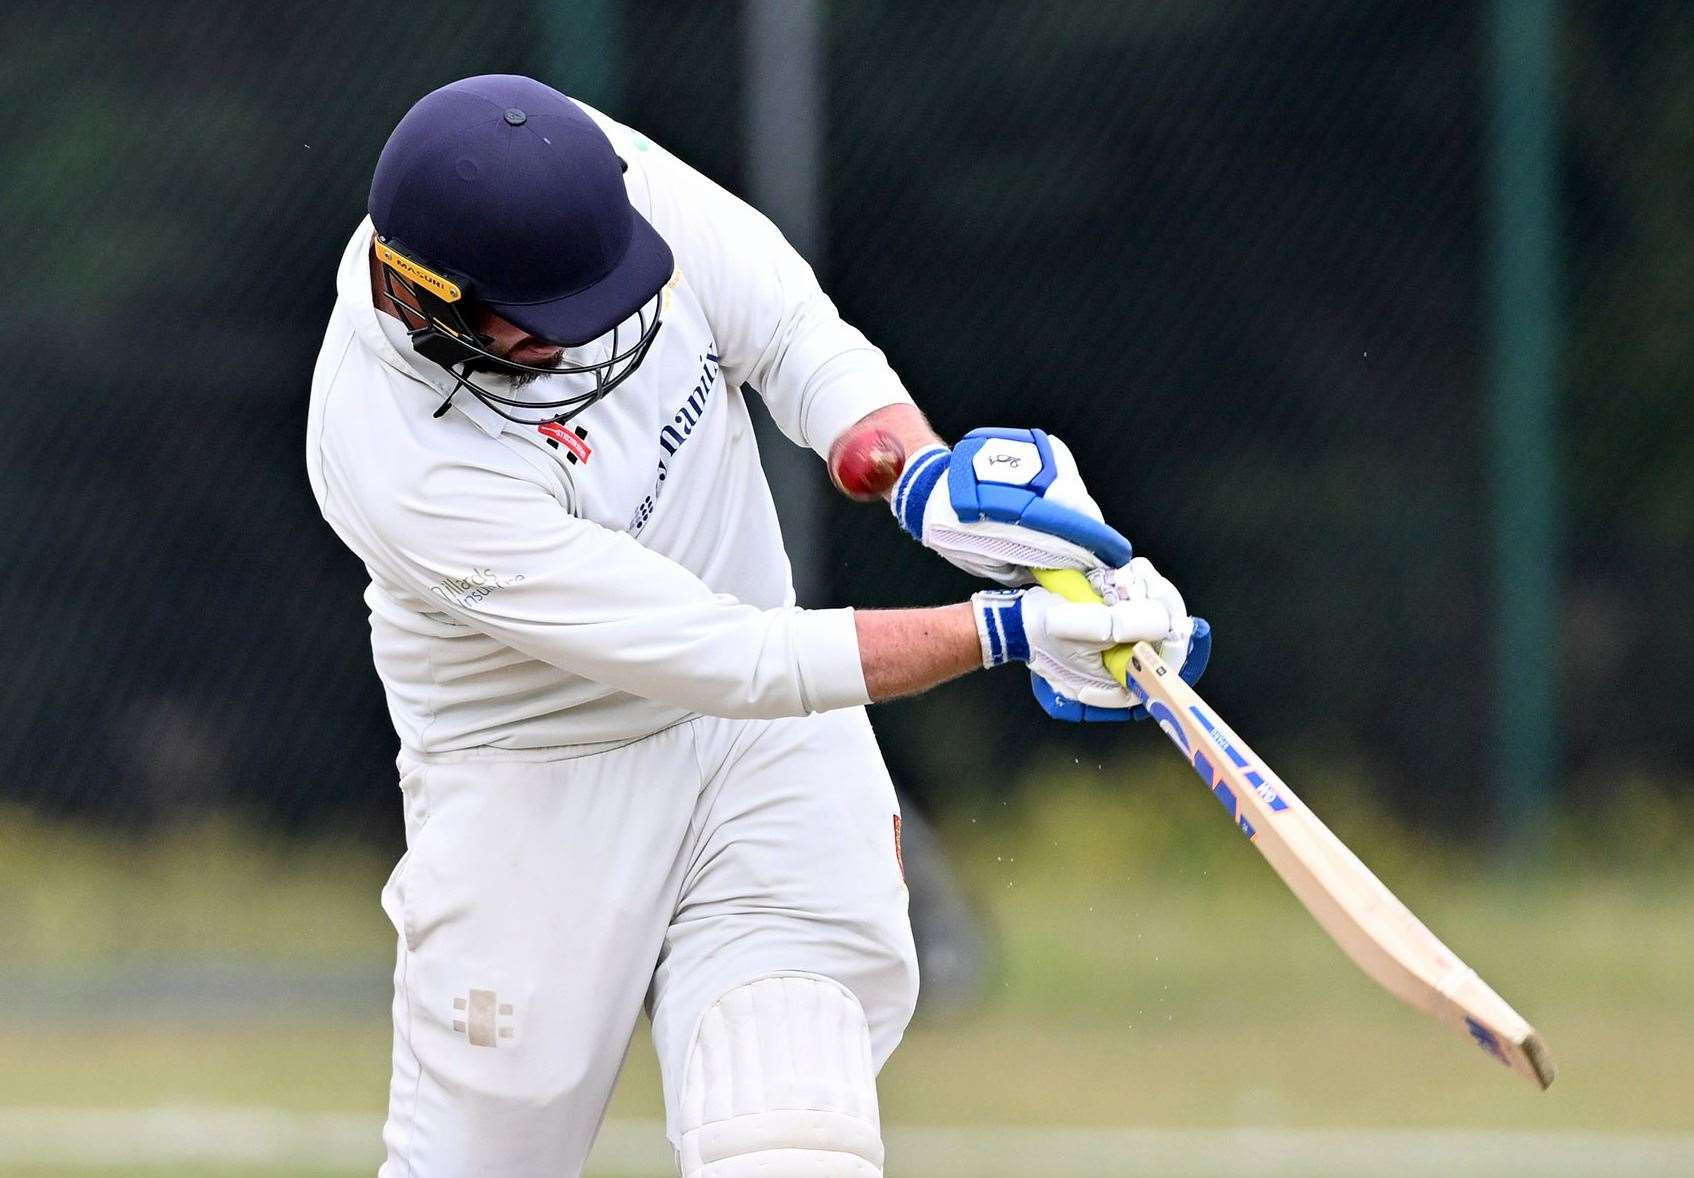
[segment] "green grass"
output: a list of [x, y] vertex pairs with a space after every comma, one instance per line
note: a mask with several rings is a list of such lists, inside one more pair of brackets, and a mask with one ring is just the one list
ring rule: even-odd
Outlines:
[[138, 840], [75, 826], [41, 823], [18, 811], [0, 811], [0, 969], [22, 967], [101, 970], [124, 963], [193, 960], [229, 960], [294, 967], [381, 959], [390, 951], [391, 930], [375, 899], [388, 867], [365, 849], [331, 841], [268, 841], [219, 820]]
[[[1562, 870], [1485, 871], [1475, 856], [1440, 849], [1391, 829], [1328, 784], [1333, 826], [1448, 943], [1540, 1028], [1562, 1069], [1558, 1084], [1544, 1095], [1503, 1071], [1462, 1039], [1396, 1003], [1351, 966], [1189, 778], [1157, 763], [1050, 775], [1025, 805], [956, 815], [944, 832], [955, 861], [995, 928], [999, 966], [979, 1012], [916, 1024], [883, 1075], [884, 1118], [890, 1124], [1216, 1127], [1411, 1126], [1647, 1132], [1690, 1129], [1694, 1104], [1694, 1026], [1684, 1002], [1694, 965], [1694, 869], [1658, 825], [1672, 820], [1650, 798], [1630, 808], [1661, 848], [1652, 862], [1608, 866], [1607, 838], [1558, 841]], [[190, 831], [129, 851], [120, 841], [6, 815], [0, 832], [0, 977], [73, 977], [197, 958], [299, 969], [382, 971], [392, 935], [375, 902], [388, 863], [348, 848], [310, 845], [268, 850], [227, 827]], [[0, 1105], [114, 1108], [203, 1103], [379, 1114], [385, 1097], [388, 1044], [384, 1010], [351, 1002], [319, 1011], [125, 1016], [121, 1008], [15, 1017], [0, 1040]], [[655, 1065], [644, 1041], [633, 1051], [611, 1115], [651, 1119], [661, 1112]], [[273, 1171], [185, 1168], [126, 1173], [263, 1175]], [[0, 1168], [12, 1176], [102, 1172]]]

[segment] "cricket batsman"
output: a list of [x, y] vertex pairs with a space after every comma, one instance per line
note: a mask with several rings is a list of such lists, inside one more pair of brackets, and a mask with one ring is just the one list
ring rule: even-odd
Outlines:
[[[1172, 587], [1101, 518], [1062, 442], [1036, 429], [978, 429], [950, 448], [936, 436], [878, 349], [839, 317], [807, 266], [763, 216], [636, 132], [528, 77], [465, 78], [426, 95], [399, 122], [377, 160], [366, 218], [348, 241], [312, 389], [306, 452], [311, 485], [325, 520], [366, 565], [373, 654], [397, 733], [407, 848], [382, 894], [398, 936], [385, 1178], [554, 1177], [581, 1173], [641, 1008], [648, 1012], [663, 1075], [668, 1133], [684, 1177], [879, 1176], [884, 1170], [875, 1076], [904, 1033], [918, 990], [894, 793], [863, 709], [984, 667], [1026, 663], [1042, 710], [1065, 720], [1125, 719], [1137, 704], [1101, 663], [1111, 645], [1147, 639], [1190, 680], [1204, 667], [1210, 635]], [[824, 457], [844, 490], [886, 494], [898, 522], [922, 546], [996, 585], [955, 606], [881, 611], [799, 609], [742, 387], [760, 394], [786, 437]], [[1072, 604], [1029, 584], [1035, 567], [1085, 569], [1104, 603]]]

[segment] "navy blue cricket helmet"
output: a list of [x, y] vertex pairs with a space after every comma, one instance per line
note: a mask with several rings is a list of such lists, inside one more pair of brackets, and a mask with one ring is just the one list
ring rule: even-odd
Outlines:
[[[402, 312], [417, 352], [447, 368], [457, 382], [507, 418], [525, 424], [565, 419], [601, 398], [635, 370], [657, 334], [663, 291], [674, 271], [672, 252], [654, 228], [630, 205], [623, 179], [624, 166], [602, 129], [569, 97], [533, 79], [515, 75], [483, 75], [454, 82], [419, 99], [396, 126], [379, 157], [370, 191], [369, 212], [377, 234], [375, 248], [391, 303]], [[490, 340], [473, 331], [464, 313], [471, 302], [481, 305], [542, 340], [573, 348], [612, 336], [609, 353], [588, 363], [536, 369], [489, 353]], [[519, 399], [495, 393], [469, 379], [473, 371], [515, 376], [514, 388], [539, 376], [577, 376], [569, 395], [552, 401]], [[419, 309], [414, 312], [394, 296], [394, 284], [402, 285]]]

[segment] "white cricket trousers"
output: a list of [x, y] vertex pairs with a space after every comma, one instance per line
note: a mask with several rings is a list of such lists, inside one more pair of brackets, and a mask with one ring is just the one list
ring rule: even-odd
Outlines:
[[770, 722], [697, 718], [610, 751], [485, 749], [399, 758], [408, 848], [383, 891], [383, 906], [399, 934], [395, 977], [393, 1071], [381, 1178], [572, 1178], [585, 1164], [643, 1002], [650, 1016], [665, 1089], [668, 1135], [678, 1142], [678, 1101], [688, 1050], [702, 1013], [726, 992], [770, 974], [803, 971], [840, 982], [859, 1000], [869, 1024], [874, 1065], [879, 1069], [899, 1042], [916, 1001], [917, 973], [898, 847], [898, 803], [862, 708]]

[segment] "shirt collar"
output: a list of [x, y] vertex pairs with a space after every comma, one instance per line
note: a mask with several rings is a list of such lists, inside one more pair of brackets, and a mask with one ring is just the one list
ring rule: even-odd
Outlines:
[[[426, 384], [442, 398], [448, 397], [456, 382], [442, 367], [412, 351], [406, 330], [397, 318], [378, 312], [371, 297], [369, 259], [375, 227], [367, 216], [350, 240], [337, 275], [337, 295], [352, 317], [354, 331], [359, 340], [385, 363], [405, 375]], [[500, 435], [510, 423], [462, 387], [452, 401], [452, 409], [462, 413], [491, 437]]]

